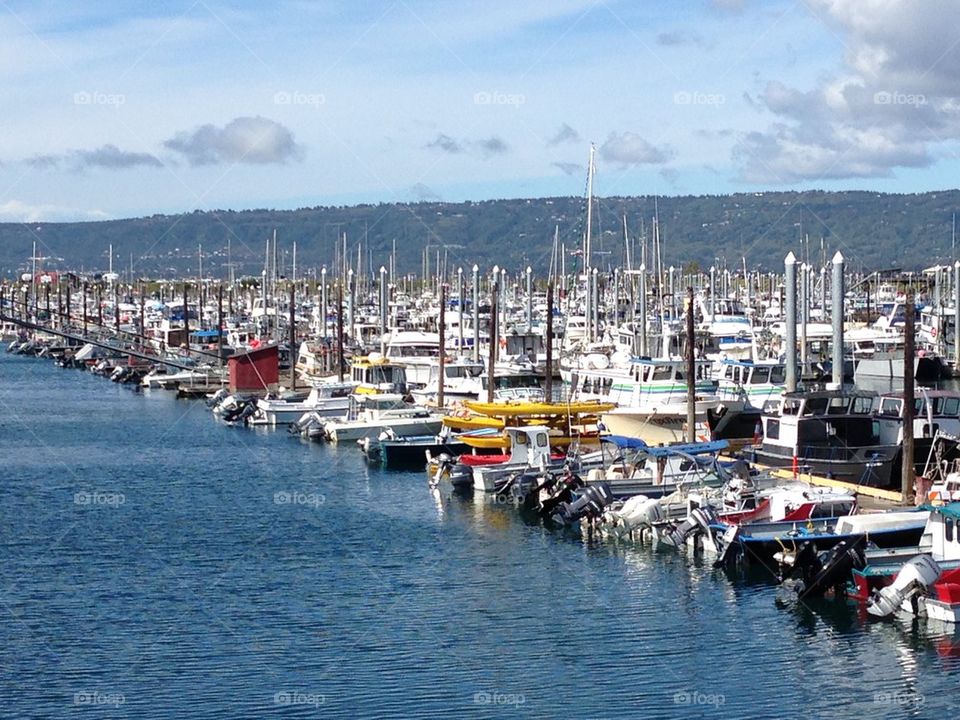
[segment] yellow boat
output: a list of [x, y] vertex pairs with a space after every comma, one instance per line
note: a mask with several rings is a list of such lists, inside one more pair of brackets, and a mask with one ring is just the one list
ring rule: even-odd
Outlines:
[[616, 407], [616, 403], [604, 403], [597, 401], [584, 401], [569, 403], [558, 403], [519, 401], [498, 402], [493, 403], [465, 400], [463, 405], [477, 414], [490, 417], [549, 416], [561, 416], [566, 417], [571, 415], [596, 414], [609, 411]]

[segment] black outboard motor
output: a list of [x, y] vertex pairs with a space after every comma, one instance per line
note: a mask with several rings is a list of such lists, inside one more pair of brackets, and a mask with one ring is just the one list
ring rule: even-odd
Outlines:
[[548, 472], [538, 488], [540, 496], [540, 503], [539, 512], [545, 518], [551, 517], [559, 506], [564, 503], [571, 503], [574, 499], [574, 492], [584, 486], [583, 480], [567, 465], [564, 469], [563, 475], [557, 476]]
[[608, 483], [601, 482], [587, 487], [571, 502], [560, 503], [550, 517], [556, 524], [572, 524], [581, 520], [593, 520], [602, 516], [604, 510], [613, 500], [613, 494]]
[[690, 536], [700, 533], [709, 535], [712, 531], [710, 526], [717, 521], [716, 515], [712, 508], [707, 506], [693, 509], [685, 520], [666, 532], [662, 537], [663, 541], [680, 548]]
[[865, 552], [866, 536], [860, 536], [840, 542], [830, 550], [818, 552], [814, 543], [806, 543], [797, 554], [792, 572], [784, 579], [797, 579], [794, 588], [799, 600], [822, 596], [831, 589], [841, 592], [846, 583], [855, 569], [863, 569], [866, 565]]

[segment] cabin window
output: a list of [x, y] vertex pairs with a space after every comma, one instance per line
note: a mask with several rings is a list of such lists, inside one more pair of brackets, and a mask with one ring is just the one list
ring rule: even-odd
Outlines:
[[752, 376], [750, 380], [750, 384], [763, 384], [769, 382], [770, 374], [770, 368], [766, 367], [755, 367]]
[[548, 436], [544, 433], [537, 436], [537, 446], [542, 448], [548, 446]]
[[768, 419], [766, 426], [766, 430], [765, 434], [766, 438], [775, 440], [779, 438], [779, 429], [780, 425], [779, 420], [773, 419]]
[[956, 398], [941, 398], [938, 402], [939, 408], [936, 414], [954, 417], [960, 414], [960, 399]]
[[813, 415], [817, 415], [826, 413], [828, 406], [828, 398], [822, 397], [820, 398], [811, 398], [807, 400], [804, 406], [802, 414], [806, 416]]
[[770, 377], [770, 382], [776, 384], [784, 384], [786, 381], [786, 377], [785, 366], [775, 366], [771, 368]]
[[732, 380], [734, 375], [735, 366], [729, 365], [725, 368], [723, 376], [725, 379]]
[[847, 413], [851, 402], [846, 398], [841, 396], [842, 397], [835, 397], [830, 399], [828, 413], [834, 415]]
[[871, 412], [873, 405], [873, 398], [861, 396], [854, 398], [852, 405], [852, 414], [868, 414]]
[[520, 433], [516, 434], [516, 441], [517, 445], [527, 445], [527, 435]]
[[945, 535], [945, 540], [948, 542], [952, 542], [954, 539], [954, 523], [953, 519], [947, 518], [944, 523]]
[[655, 381], [672, 379], [674, 374], [674, 369], [672, 365], [656, 365], [654, 369], [651, 380]]
[[893, 417], [899, 417], [900, 415], [901, 402], [898, 399], [884, 398], [881, 404], [880, 411], [880, 416]]

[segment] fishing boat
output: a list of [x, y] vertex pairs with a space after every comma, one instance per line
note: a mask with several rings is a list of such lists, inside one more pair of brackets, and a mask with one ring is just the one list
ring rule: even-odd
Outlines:
[[329, 441], [336, 442], [358, 441], [364, 438], [376, 438], [383, 432], [389, 430], [397, 437], [435, 435], [439, 432], [442, 426], [442, 415], [425, 407], [406, 402], [403, 396], [395, 393], [362, 394], [358, 393], [351, 396], [349, 410], [344, 418], [329, 420], [324, 424], [324, 434]]
[[[613, 434], [640, 438], [650, 445], [686, 441], [687, 396], [686, 363], [682, 360], [633, 358], [627, 367], [578, 371], [573, 383], [573, 396], [578, 399], [593, 399], [616, 403], [617, 407], [600, 415], [603, 426]], [[708, 412], [719, 409], [720, 399], [716, 394], [717, 382], [711, 379], [711, 361], [701, 360], [695, 363], [695, 411], [697, 440], [710, 439]]]
[[761, 444], [750, 452], [752, 461], [771, 467], [799, 469], [817, 475], [862, 485], [877, 487], [889, 487], [901, 447], [897, 440], [899, 420], [874, 415], [873, 410], [878, 395], [869, 391], [817, 390], [804, 392], [785, 393], [775, 411], [765, 412], [761, 418], [763, 433]]

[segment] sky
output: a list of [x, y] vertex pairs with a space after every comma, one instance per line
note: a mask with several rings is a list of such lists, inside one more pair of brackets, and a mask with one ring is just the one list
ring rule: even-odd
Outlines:
[[114, 218], [211, 209], [284, 208], [440, 199], [450, 201], [584, 194], [591, 143], [595, 146], [595, 193], [602, 196], [714, 194], [799, 189], [919, 192], [956, 186], [960, 124], [960, 0], [678, 0], [640, 3], [633, 0], [492, 0], [468, 4], [451, 0], [230, 2], [188, 1], [67, 3], [0, 0], [0, 220], [24, 222]]

